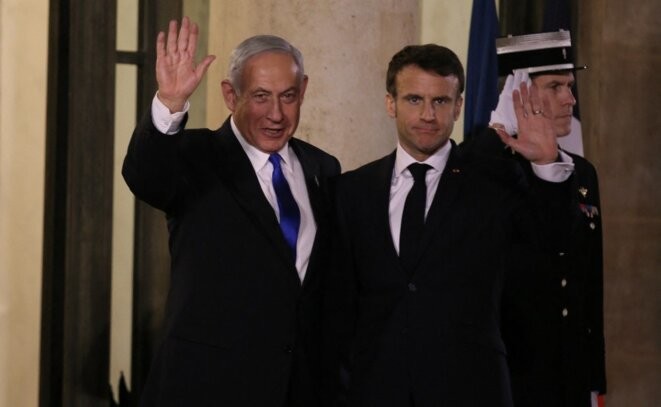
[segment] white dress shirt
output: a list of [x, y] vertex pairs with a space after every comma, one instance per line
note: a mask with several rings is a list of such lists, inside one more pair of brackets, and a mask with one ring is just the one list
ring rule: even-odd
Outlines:
[[[304, 175], [300, 162], [287, 142], [284, 147], [278, 152], [282, 158], [282, 167], [283, 173], [290, 187], [293, 196], [299, 208], [301, 219], [297, 242], [297, 250], [296, 267], [300, 280], [303, 281], [306, 273], [316, 233], [316, 225], [309, 198]], [[236, 137], [249, 159], [254, 169], [263, 192], [266, 198], [274, 210], [279, 222], [279, 210], [276, 195], [272, 183], [273, 166], [268, 160], [270, 154], [261, 151], [247, 142], [238, 129], [232, 117], [231, 126]], [[155, 96], [152, 103], [152, 120], [155, 127], [163, 134], [174, 134], [178, 132], [185, 114], [189, 108], [189, 102], [184, 107], [184, 111], [171, 114], [168, 108]]]
[[[410, 164], [418, 162], [405, 151], [398, 142], [395, 163], [393, 170], [390, 192], [389, 214], [391, 234], [396, 251], [399, 253], [399, 243], [402, 217], [406, 198], [414, 183], [414, 179], [408, 168]], [[426, 173], [427, 194], [425, 208], [425, 217], [426, 217], [439, 183], [441, 175], [446, 165], [451, 148], [451, 142], [447, 143], [426, 160], [422, 162], [432, 167]]]
[[[413, 177], [408, 168], [410, 164], [418, 162], [404, 150], [400, 143], [397, 144], [395, 163], [392, 176], [390, 192], [389, 212], [390, 228], [395, 248], [399, 254], [399, 243], [402, 217], [406, 198], [414, 183]], [[432, 166], [426, 173], [427, 192], [425, 210], [425, 218], [430, 207], [437, 189], [442, 173], [445, 169], [452, 146], [451, 142], [448, 142], [422, 163]], [[570, 156], [560, 151], [561, 162], [539, 165], [531, 163], [533, 171], [537, 177], [546, 181], [557, 183], [566, 181], [574, 170], [574, 164]]]

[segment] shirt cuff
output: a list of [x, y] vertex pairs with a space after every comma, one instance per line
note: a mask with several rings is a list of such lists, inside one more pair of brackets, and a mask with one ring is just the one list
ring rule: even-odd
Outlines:
[[540, 165], [533, 163], [531, 163], [533, 171], [537, 177], [548, 182], [559, 183], [566, 181], [572, 174], [574, 170], [574, 165], [573, 160], [569, 155], [562, 151], [559, 151], [561, 161], [547, 164]]
[[189, 109], [190, 103], [186, 101], [182, 112], [170, 113], [169, 109], [161, 102], [156, 93], [153, 99], [151, 108], [152, 122], [158, 131], [164, 134], [175, 134], [181, 130], [181, 125], [185, 116]]

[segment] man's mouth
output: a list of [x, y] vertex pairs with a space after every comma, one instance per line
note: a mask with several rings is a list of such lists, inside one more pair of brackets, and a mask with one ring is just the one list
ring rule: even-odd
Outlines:
[[283, 128], [263, 128], [263, 131], [267, 136], [272, 137], [279, 137], [283, 135], [285, 129]]
[[420, 133], [430, 134], [434, 134], [438, 132], [438, 128], [434, 127], [415, 127], [415, 130]]

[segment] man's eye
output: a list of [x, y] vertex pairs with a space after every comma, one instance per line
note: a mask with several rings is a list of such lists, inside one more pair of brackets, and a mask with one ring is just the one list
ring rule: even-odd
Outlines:
[[421, 98], [416, 96], [412, 96], [407, 99], [409, 103], [414, 104], [418, 104], [421, 100]]
[[449, 101], [445, 98], [437, 98], [439, 99], [434, 99], [434, 104], [439, 105], [443, 105], [447, 103]]
[[253, 95], [254, 100], [255, 100], [258, 102], [262, 102], [267, 100], [268, 96], [266, 93], [257, 93]]
[[296, 93], [294, 92], [287, 92], [281, 96], [282, 101], [285, 103], [290, 103], [296, 100]]

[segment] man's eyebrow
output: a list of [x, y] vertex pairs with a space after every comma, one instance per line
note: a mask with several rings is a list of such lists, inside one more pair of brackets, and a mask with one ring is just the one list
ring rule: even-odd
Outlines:
[[[272, 94], [275, 93], [271, 90], [266, 89], [262, 87], [258, 87], [251, 91], [253, 92], [250, 93], [263, 93]], [[296, 86], [292, 86], [277, 94], [284, 94], [290, 92], [298, 92], [299, 90], [300, 89]]]
[[252, 94], [259, 93], [266, 93], [271, 94], [272, 92], [268, 90], [261, 87], [257, 87], [251, 91]]
[[556, 86], [561, 85], [573, 86], [574, 82], [573, 80], [568, 81], [566, 82], [564, 81], [552, 80], [545, 85], [545, 87], [552, 87]]

